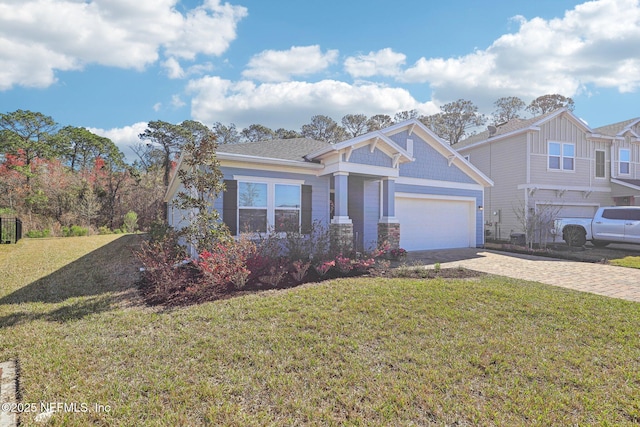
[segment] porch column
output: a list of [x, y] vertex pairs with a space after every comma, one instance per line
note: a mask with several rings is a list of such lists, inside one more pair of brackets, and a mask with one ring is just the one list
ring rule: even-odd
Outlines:
[[398, 220], [395, 216], [395, 180], [390, 178], [384, 178], [381, 183], [382, 189], [382, 216], [378, 223], [378, 246], [380, 247], [388, 245], [390, 249], [396, 249], [400, 247], [400, 225]]
[[391, 218], [395, 219], [395, 180], [387, 178], [382, 180], [383, 204], [383, 218]]
[[333, 252], [347, 254], [353, 251], [353, 225], [348, 213], [348, 182], [349, 174], [346, 172], [336, 172], [334, 176], [335, 203], [334, 210], [334, 216], [330, 225], [331, 244]]

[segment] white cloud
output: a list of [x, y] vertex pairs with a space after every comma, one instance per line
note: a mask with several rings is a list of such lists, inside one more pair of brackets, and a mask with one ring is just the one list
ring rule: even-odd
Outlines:
[[148, 122], [139, 122], [132, 125], [119, 128], [108, 129], [108, 130], [96, 128], [88, 128], [88, 130], [98, 135], [111, 139], [114, 143], [124, 154], [127, 162], [132, 162], [137, 159], [137, 157], [131, 148], [142, 142], [138, 136], [138, 135], [144, 132], [148, 126]]
[[350, 57], [345, 60], [345, 70], [352, 76], [356, 78], [369, 77], [377, 75], [388, 76], [397, 76], [400, 72], [400, 67], [406, 62], [406, 55], [395, 52], [390, 48], [386, 48], [375, 52], [371, 52], [367, 55], [361, 55], [354, 57]]
[[308, 123], [312, 115], [325, 114], [339, 121], [345, 114], [360, 113], [368, 115], [379, 114], [391, 114], [403, 110], [417, 109], [425, 114], [434, 114], [438, 109], [431, 103], [419, 103], [407, 90], [400, 88], [393, 88], [371, 83], [353, 84], [332, 80], [324, 80], [312, 83], [298, 81], [275, 83], [256, 84], [250, 81], [234, 82], [217, 77], [209, 76], [189, 82], [187, 91], [192, 94], [192, 117], [208, 125], [218, 121], [225, 123], [233, 122], [241, 128], [253, 123], [257, 123], [276, 128], [283, 127], [291, 129], [298, 129], [302, 123]]
[[169, 78], [174, 79], [179, 79], [184, 77], [185, 73], [179, 62], [175, 58], [171, 57], [162, 63], [163, 67], [167, 70], [167, 74]]
[[336, 61], [338, 54], [338, 50], [329, 50], [324, 54], [318, 45], [312, 46], [294, 46], [288, 50], [284, 51], [267, 50], [260, 53], [251, 58], [249, 62], [248, 67], [242, 74], [245, 78], [254, 79], [265, 82], [277, 82], [288, 81], [293, 76], [307, 76], [324, 70]]
[[176, 108], [180, 108], [186, 105], [186, 104], [181, 98], [179, 95], [173, 95], [172, 98], [172, 103], [171, 101], [172, 106]]
[[[55, 70], [81, 70], [86, 64], [93, 64], [141, 70], [158, 60], [160, 51], [166, 52], [169, 58], [194, 59], [198, 54], [209, 55], [221, 55], [235, 37], [237, 23], [248, 13], [244, 7], [221, 4], [219, 0], [208, 0], [202, 5], [181, 14], [175, 7], [178, 0], [89, 0], [85, 1], [69, 0], [25, 0], [18, 2], [7, 0], [0, 0], [0, 89], [8, 89], [16, 85], [36, 87], [46, 87], [55, 82]], [[174, 72], [178, 71], [176, 63], [168, 62]]]
[[[230, 42], [236, 38], [236, 24], [247, 15], [247, 8], [240, 6], [234, 6], [228, 3], [220, 4], [220, 0], [205, 0], [203, 5], [187, 12], [186, 18], [182, 16], [182, 24], [176, 37], [165, 45], [169, 54], [186, 59], [194, 59], [197, 54], [214, 55], [220, 55], [228, 49]], [[146, 0], [153, 4], [155, 0]]]
[[560, 93], [571, 97], [590, 85], [606, 88], [615, 88], [621, 92], [636, 91], [640, 85], [640, 57], [637, 50], [640, 45], [640, 6], [638, 0], [598, 0], [584, 3], [565, 13], [564, 17], [548, 20], [537, 18], [527, 20], [522, 17], [513, 18], [520, 24], [517, 33], [503, 35], [485, 50], [479, 50], [460, 58], [421, 58], [398, 78], [404, 82], [429, 83], [441, 94], [483, 92], [496, 98], [507, 93], [516, 93], [522, 97], [535, 97], [548, 93]]
[[159, 102], [155, 104], [154, 103], [153, 107], [152, 107], [155, 112], [158, 112], [162, 107], [162, 103]]

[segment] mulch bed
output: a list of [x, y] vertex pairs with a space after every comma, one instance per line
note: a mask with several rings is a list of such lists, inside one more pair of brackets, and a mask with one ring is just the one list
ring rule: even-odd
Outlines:
[[505, 243], [499, 243], [487, 242], [484, 248], [488, 249], [523, 254], [564, 259], [575, 261], [593, 263], [601, 263], [606, 264], [611, 259], [622, 258], [626, 256], [638, 254], [639, 252], [625, 249], [609, 248], [600, 248], [589, 245], [578, 247], [573, 247], [563, 244], [550, 244], [544, 249], [537, 249], [531, 250], [526, 247], [518, 246]]
[[213, 286], [205, 288], [195, 288], [194, 284], [201, 280], [195, 268], [187, 265], [179, 268], [185, 268], [187, 280], [183, 285], [170, 288], [166, 292], [158, 293], [151, 283], [142, 278], [137, 285], [144, 300], [148, 305], [169, 307], [196, 304], [216, 300], [227, 299], [250, 294], [272, 290], [293, 288], [305, 284], [315, 283], [343, 277], [373, 277], [396, 278], [425, 279], [459, 279], [476, 278], [485, 275], [485, 273], [466, 269], [461, 267], [437, 269], [420, 267], [390, 268], [383, 270], [373, 270], [365, 274], [355, 274], [344, 276], [336, 274], [331, 274], [321, 277], [316, 271], [310, 268], [302, 282], [296, 282], [290, 275], [286, 275], [277, 287], [260, 283], [248, 286], [240, 291], [231, 286]]

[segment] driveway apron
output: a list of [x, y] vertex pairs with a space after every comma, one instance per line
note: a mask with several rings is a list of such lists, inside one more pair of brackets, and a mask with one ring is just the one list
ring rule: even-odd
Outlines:
[[640, 302], [640, 269], [625, 268], [602, 264], [579, 262], [560, 259], [494, 251], [484, 249], [465, 248], [461, 249], [434, 250], [410, 252], [406, 262], [410, 264], [420, 263], [428, 266], [439, 262], [443, 268], [462, 267], [491, 274], [532, 281], [605, 296], [633, 301]]

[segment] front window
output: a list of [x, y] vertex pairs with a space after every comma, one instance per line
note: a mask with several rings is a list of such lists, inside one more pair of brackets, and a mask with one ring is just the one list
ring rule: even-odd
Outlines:
[[275, 232], [289, 232], [299, 230], [300, 218], [300, 186], [296, 185], [291, 185], [275, 184]]
[[620, 149], [619, 152], [619, 173], [622, 174], [629, 174], [630, 172], [630, 150], [628, 149]]
[[549, 142], [548, 147], [548, 168], [551, 170], [556, 170], [573, 171], [575, 168], [575, 145], [571, 143], [567, 143]]
[[267, 215], [268, 211], [267, 200], [267, 183], [262, 183], [240, 182], [238, 190], [239, 226], [240, 232], [267, 232]]
[[238, 226], [241, 233], [259, 232], [264, 234], [270, 227], [277, 232], [299, 231], [300, 227], [301, 197], [301, 186], [297, 185], [270, 183], [238, 182]]

